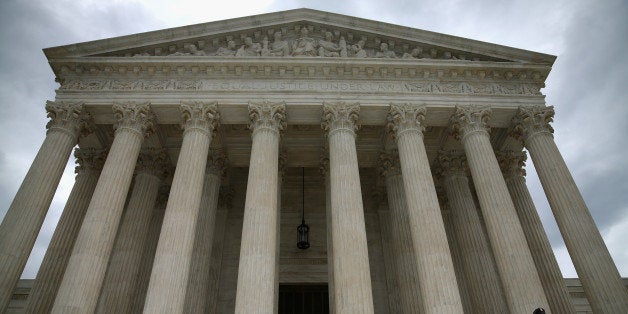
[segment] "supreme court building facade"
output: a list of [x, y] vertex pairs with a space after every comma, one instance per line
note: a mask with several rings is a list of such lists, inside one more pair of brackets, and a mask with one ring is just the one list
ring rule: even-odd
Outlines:
[[[44, 49], [59, 84], [55, 100], [45, 103], [50, 119], [46, 138], [0, 227], [0, 313], [6, 308], [39, 231], [72, 149], [77, 159], [76, 180], [25, 306], [26, 313], [292, 313], [296, 306], [323, 313], [411, 313], [531, 313], [538, 307], [554, 313], [576, 312], [525, 183], [526, 148], [534, 164], [592, 310], [597, 313], [628, 313], [628, 294], [591, 215], [556, 146], [551, 125], [554, 113], [540, 91], [554, 61], [554, 56], [363, 19], [307, 9], [300, 9], [176, 28]], [[301, 250], [296, 247], [296, 227], [301, 223], [303, 206], [309, 230], [309, 249]]]

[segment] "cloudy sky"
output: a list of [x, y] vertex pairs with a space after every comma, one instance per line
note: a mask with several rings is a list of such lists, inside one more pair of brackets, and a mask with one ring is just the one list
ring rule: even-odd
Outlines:
[[[45, 135], [45, 101], [55, 99], [54, 91], [58, 86], [42, 52], [43, 48], [223, 19], [304, 7], [381, 21], [551, 54], [558, 56], [543, 93], [547, 95], [547, 103], [556, 107], [555, 131], [557, 143], [579, 186], [622, 276], [628, 277], [628, 161], [626, 153], [628, 149], [628, 103], [627, 99], [628, 63], [625, 56], [628, 48], [628, 2], [620, 0], [592, 1], [583, 0], [523, 1], [476, 0], [470, 1], [413, 1], [401, 0], [289, 1], [255, 0], [242, 1], [140, 0], [132, 1], [60, 0], [34, 0], [26, 1], [4, 0], [0, 3], [0, 111], [0, 218], [4, 216]], [[68, 165], [22, 278], [34, 278], [74, 180], [72, 159]], [[568, 277], [577, 277], [533, 167], [530, 161], [528, 168], [528, 183], [564, 275]]]

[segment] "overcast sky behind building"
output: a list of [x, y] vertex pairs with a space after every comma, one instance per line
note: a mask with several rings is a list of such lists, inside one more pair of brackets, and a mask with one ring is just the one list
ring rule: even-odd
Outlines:
[[[56, 1], [31, 0], [27, 1], [3, 0], [0, 4], [0, 159], [0, 219], [4, 216], [45, 135], [46, 114], [44, 108], [45, 100], [55, 100], [54, 90], [59, 87], [42, 52], [43, 48], [192, 24], [304, 7], [370, 19], [550, 54], [559, 56], [543, 90], [548, 104], [556, 106], [555, 139], [584, 197], [622, 276], [628, 277], [628, 125], [628, 91], [628, 63], [626, 59], [628, 44], [628, 2], [620, 0], [594, 1], [579, 0], [527, 1], [403, 1], [346, 0], [342, 1], [279, 1], [265, 0], [231, 1], [151, 0], [121, 1], [70, 0]], [[74, 181], [74, 159], [69, 162], [22, 278], [34, 278]], [[531, 161], [529, 160], [527, 181], [564, 275], [571, 278], [576, 275]]]

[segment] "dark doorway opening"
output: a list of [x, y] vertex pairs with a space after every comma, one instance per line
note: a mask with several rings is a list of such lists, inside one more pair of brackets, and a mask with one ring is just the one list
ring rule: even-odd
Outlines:
[[320, 285], [308, 284], [302, 285], [294, 284], [281, 284], [279, 288], [279, 297], [278, 314], [325, 314], [329, 313], [328, 289], [327, 285]]

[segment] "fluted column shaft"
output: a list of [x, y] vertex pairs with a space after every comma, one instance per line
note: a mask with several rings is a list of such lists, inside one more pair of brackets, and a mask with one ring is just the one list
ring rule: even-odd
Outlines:
[[205, 313], [208, 302], [216, 302], [216, 299], [209, 299], [207, 294], [211, 283], [209, 282], [210, 266], [213, 247], [218, 199], [223, 169], [223, 159], [218, 153], [210, 154], [210, 158], [205, 175], [199, 215], [196, 230], [196, 234], [194, 242], [194, 247], [190, 269], [191, 276], [188, 281], [184, 313]]
[[323, 125], [328, 134], [330, 161], [331, 215], [332, 231], [334, 291], [336, 309], [334, 313], [370, 313], [374, 312], [365, 223], [355, 138], [359, 109], [359, 105], [340, 104], [323, 104]]
[[148, 105], [136, 105], [132, 104], [122, 105], [114, 104], [113, 108], [118, 121], [114, 139], [78, 235], [51, 313], [90, 313], [95, 311], [99, 295], [123, 210], [128, 191], [132, 180], [133, 172], [143, 139], [152, 125], [152, 116]]
[[285, 104], [249, 104], [249, 111], [251, 118], [252, 140], [252, 147], [246, 194], [238, 274], [235, 313], [273, 313], [275, 305], [276, 288], [275, 281], [277, 269], [277, 240], [278, 182], [279, 132], [284, 129], [285, 113]]
[[530, 194], [526, 185], [524, 167], [526, 156], [524, 152], [516, 153], [511, 151], [500, 153], [498, 157], [506, 182], [509, 191], [520, 221], [546, 295], [550, 304], [550, 309], [556, 313], [574, 313], [575, 309], [573, 305], [565, 282], [540, 219]]
[[473, 311], [479, 313], [505, 313], [509, 311], [504, 299], [499, 277], [494, 265], [488, 241], [485, 236], [470, 188], [466, 173], [466, 162], [462, 156], [450, 155], [440, 155], [440, 164], [443, 169], [443, 184], [448, 201], [452, 219], [454, 234], [460, 250], [462, 267], [464, 271], [465, 280], [471, 299]]
[[469, 166], [473, 179], [486, 226], [487, 231], [509, 309], [511, 313], [528, 313], [539, 307], [549, 310], [549, 305], [546, 298], [522, 229], [490, 142], [486, 123], [490, 115], [490, 109], [485, 107], [473, 107], [458, 108], [452, 120], [455, 130], [460, 134]]
[[141, 313], [144, 305], [148, 286], [152, 269], [154, 258], [158, 243], [160, 233], [165, 212], [166, 204], [170, 189], [170, 184], [163, 184], [160, 188], [156, 203], [152, 212], [146, 237], [144, 243], [144, 248], [142, 254], [141, 266], [138, 273], [135, 291], [133, 294], [133, 299], [131, 313]]
[[48, 313], [51, 309], [65, 271], [77, 235], [96, 186], [104, 158], [103, 152], [92, 149], [75, 149], [75, 155], [77, 159], [76, 176], [75, 183], [69, 196], [59, 221], [52, 237], [41, 265], [28, 297], [25, 313]]
[[184, 103], [180, 106], [184, 131], [182, 143], [165, 212], [144, 307], [144, 313], [182, 313], [184, 309], [186, 290], [189, 277], [197, 223], [201, 202], [204, 176], [212, 133], [219, 119], [215, 104], [197, 103]]
[[409, 215], [404, 188], [404, 184], [399, 163], [398, 153], [395, 151], [390, 151], [389, 153], [382, 156], [382, 167], [385, 178], [391, 225], [390, 232], [392, 243], [393, 260], [395, 265], [397, 282], [401, 306], [403, 313], [415, 313], [423, 311], [421, 292], [419, 281], [418, 267], [409, 222]]
[[0, 281], [0, 312], [4, 311], [8, 305], [15, 287], [25, 266], [48, 210], [72, 150], [76, 143], [80, 132], [85, 129], [85, 121], [88, 117], [80, 104], [68, 104], [47, 102], [46, 109], [51, 120], [47, 125], [48, 131], [47, 135], [13, 200], [0, 226]]
[[408, 214], [408, 218], [418, 270], [419, 282], [425, 313], [462, 313], [463, 309], [445, 229], [423, 140], [423, 128], [422, 121], [425, 115], [425, 108], [409, 105], [391, 105], [391, 111], [389, 115], [390, 126], [395, 135], [398, 149]]
[[137, 284], [137, 277], [141, 264], [143, 250], [150, 223], [152, 212], [156, 203], [162, 175], [167, 165], [168, 159], [165, 151], [150, 150], [141, 153], [136, 168], [136, 174], [131, 195], [120, 226], [108, 267], [97, 308], [97, 313], [130, 313], [134, 294]]
[[399, 288], [397, 280], [397, 270], [395, 262], [396, 255], [393, 248], [394, 243], [391, 234], [392, 223], [390, 217], [390, 211], [386, 209], [378, 209], [378, 215], [380, 226], [380, 232], [382, 244], [382, 252], [384, 259], [386, 278], [386, 286], [388, 302], [389, 305], [388, 309], [390, 313], [402, 313], [402, 307], [399, 294]]
[[321, 173], [324, 176], [325, 188], [326, 223], [326, 242], [327, 253], [328, 287], [329, 310], [331, 314], [335, 314], [336, 309], [335, 294], [334, 281], [333, 244], [332, 223], [331, 188], [329, 170], [329, 158], [324, 156], [321, 160], [321, 165], [320, 169]]
[[220, 277], [222, 270], [222, 261], [225, 239], [224, 240], [225, 229], [229, 207], [223, 208], [218, 210], [216, 216], [214, 242], [212, 250], [212, 255], [209, 278], [208, 280], [209, 284], [207, 296], [208, 304], [207, 302], [206, 313], [212, 314], [217, 313], [217, 309], [220, 285]]
[[628, 313], [628, 290], [624, 287], [619, 273], [583, 198], [553, 139], [553, 130], [549, 124], [553, 118], [554, 112], [552, 107], [535, 106], [530, 108], [520, 108], [520, 112], [514, 121], [529, 152], [555, 218], [592, 309], [597, 313]]

